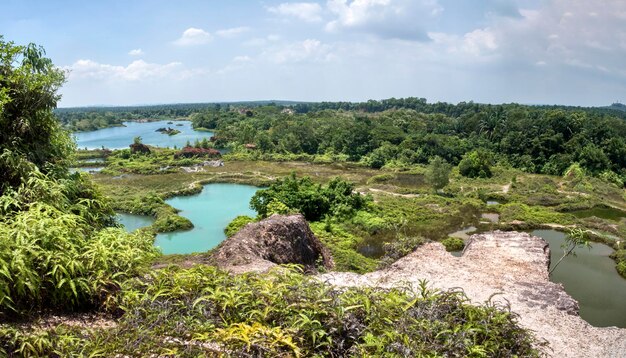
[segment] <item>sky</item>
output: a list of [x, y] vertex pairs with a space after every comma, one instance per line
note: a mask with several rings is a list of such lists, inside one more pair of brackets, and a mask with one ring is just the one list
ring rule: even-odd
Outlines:
[[118, 105], [261, 100], [331, 101], [364, 101], [370, 99], [421, 97], [429, 101], [497, 103], [551, 104], [599, 106], [626, 101], [626, 0], [335, 0], [302, 2], [241, 0], [111, 0], [105, 1], [65, 0], [2, 0], [0, 15], [0, 34], [7, 40], [20, 44], [35, 43], [43, 46], [54, 63], [67, 72], [67, 81], [61, 90], [62, 98], [58, 106]]

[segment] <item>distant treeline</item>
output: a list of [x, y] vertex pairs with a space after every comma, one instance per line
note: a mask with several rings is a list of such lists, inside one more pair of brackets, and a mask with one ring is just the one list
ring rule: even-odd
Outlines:
[[490, 156], [490, 161], [519, 168], [528, 172], [561, 175], [572, 163], [578, 163], [591, 174], [626, 178], [626, 123], [623, 113], [604, 108], [590, 108], [531, 106], [515, 104], [495, 105], [464, 103], [453, 105], [442, 103], [428, 104], [424, 99], [409, 99], [400, 100], [372, 101], [360, 104], [334, 103], [298, 104], [290, 108], [278, 106], [261, 106], [244, 111], [238, 110], [210, 109], [191, 115], [194, 126], [215, 129], [217, 145], [254, 144], [255, 150], [264, 153], [302, 153], [314, 155], [342, 155], [352, 161], [359, 161], [373, 167], [425, 164], [436, 155], [455, 165], [467, 154], [479, 149]]
[[86, 107], [58, 108], [53, 111], [61, 122], [63, 126], [73, 131], [89, 131], [109, 127], [121, 125], [122, 122], [144, 119], [150, 119], [169, 120], [189, 117], [192, 113], [213, 109], [224, 109], [228, 110], [233, 107], [241, 108], [246, 107], [254, 107], [271, 104], [278, 105], [292, 105], [298, 102], [280, 101], [258, 101], [253, 102], [211, 103], [198, 103], [170, 104], [143, 106], [99, 107]]
[[287, 102], [248, 102], [217, 104], [179, 104], [142, 107], [79, 108], [57, 110], [57, 114], [66, 126], [77, 130], [114, 125], [122, 121], [145, 118], [171, 119], [183, 117], [191, 119], [194, 127], [211, 129], [216, 132], [215, 144], [219, 146], [253, 144], [257, 151], [264, 153], [285, 153], [319, 155], [342, 155], [352, 161], [360, 161], [371, 166], [425, 164], [436, 155], [455, 165], [468, 153], [480, 149], [487, 150], [493, 161], [519, 168], [529, 172], [560, 175], [574, 162], [578, 163], [590, 173], [597, 175], [606, 173], [626, 179], [626, 113], [619, 103], [604, 107], [533, 106], [516, 104], [495, 105], [464, 102], [457, 104], [429, 103], [423, 98], [391, 99], [382, 101], [301, 103]]
[[488, 105], [471, 102], [461, 102], [457, 104], [452, 104], [443, 102], [429, 103], [423, 98], [410, 97], [402, 99], [393, 98], [379, 101], [372, 100], [365, 102], [305, 102], [283, 101], [258, 101], [214, 103], [198, 103], [170, 104], [143, 106], [57, 108], [55, 113], [65, 127], [75, 131], [86, 131], [120, 125], [123, 121], [131, 121], [141, 119], [168, 119], [186, 118], [195, 113], [213, 110], [227, 110], [246, 108], [256, 108], [262, 106], [275, 106], [283, 108], [288, 107], [297, 113], [306, 113], [329, 109], [334, 110], [355, 111], [373, 113], [394, 109], [411, 109], [421, 113], [436, 113], [454, 117], [480, 112], [487, 108], [507, 107], [505, 108], [517, 107], [545, 109], [562, 109], [568, 111], [579, 111], [596, 114], [610, 114], [626, 120], [626, 106], [620, 103], [615, 103], [610, 106], [604, 107], [539, 106], [527, 106], [514, 104], [496, 105]]

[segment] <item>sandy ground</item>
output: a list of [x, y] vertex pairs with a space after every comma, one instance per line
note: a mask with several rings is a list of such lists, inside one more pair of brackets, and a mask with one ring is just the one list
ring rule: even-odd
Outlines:
[[493, 232], [473, 236], [463, 255], [457, 258], [448, 253], [440, 243], [429, 243], [385, 269], [363, 275], [334, 272], [322, 275], [321, 279], [337, 286], [351, 286], [364, 285], [388, 287], [409, 283], [418, 288], [419, 280], [427, 280], [431, 287], [442, 289], [462, 288], [473, 302], [481, 303], [491, 299], [504, 304], [509, 303], [512, 311], [518, 314], [521, 325], [534, 331], [537, 336], [549, 343], [549, 355], [555, 357], [626, 357], [626, 329], [612, 328], [594, 328], [578, 316], [578, 303], [566, 293], [561, 285], [550, 282], [548, 277], [549, 247], [543, 239], [525, 233], [507, 232]]

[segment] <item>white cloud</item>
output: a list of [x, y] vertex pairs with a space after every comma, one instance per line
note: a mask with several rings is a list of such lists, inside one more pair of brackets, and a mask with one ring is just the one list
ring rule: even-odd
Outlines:
[[220, 36], [221, 37], [230, 38], [235, 37], [250, 30], [250, 28], [246, 27], [236, 27], [234, 28], [224, 29], [216, 31], [216, 35]]
[[266, 49], [262, 55], [262, 57], [275, 64], [281, 64], [303, 62], [326, 62], [331, 60], [335, 57], [331, 51], [331, 46], [323, 43], [315, 39], [308, 39], [303, 41], [285, 44], [268, 49]]
[[270, 43], [274, 43], [280, 40], [281, 37], [278, 35], [272, 34], [262, 38], [254, 38], [242, 43], [246, 46], [259, 47], [267, 45]]
[[554, 0], [546, 3], [540, 8], [532, 11], [522, 10], [522, 19], [510, 19], [495, 24], [492, 28], [495, 38], [494, 42], [501, 45], [500, 51], [511, 60], [523, 60], [530, 64], [541, 62], [557, 65], [569, 66], [578, 70], [586, 70], [601, 73], [611, 73], [619, 75], [626, 57], [626, 27], [620, 14], [626, 13], [626, 1], [618, 0], [586, 1]]
[[189, 46], [206, 44], [212, 40], [211, 34], [207, 32], [202, 29], [196, 28], [191, 27], [184, 31], [181, 37], [175, 41], [174, 40], [174, 44], [181, 46]]
[[426, 31], [426, 26], [444, 10], [435, 0], [328, 0], [327, 8], [337, 17], [326, 25], [327, 30], [333, 32], [344, 30], [358, 31], [375, 35], [379, 37], [414, 40], [427, 40]]
[[144, 54], [145, 53], [141, 50], [143, 49], [137, 48], [139, 49], [134, 49], [128, 52], [129, 55], [132, 56], [140, 56]]
[[321, 16], [322, 11], [322, 7], [318, 3], [310, 2], [297, 2], [295, 3], [282, 3], [277, 6], [268, 8], [269, 12], [285, 16], [290, 16], [295, 17], [308, 22], [315, 22], [323, 20]]
[[170, 76], [180, 72], [182, 64], [179, 62], [173, 62], [166, 64], [160, 64], [148, 63], [142, 60], [136, 60], [126, 66], [103, 64], [90, 60], [81, 59], [63, 69], [70, 72], [69, 79], [89, 79], [116, 80], [135, 81], [152, 78], [160, 78]]
[[427, 34], [432, 41], [428, 46], [430, 50], [436, 53], [443, 58], [447, 58], [452, 61], [461, 61], [467, 63], [477, 59], [491, 59], [493, 55], [497, 54], [498, 45], [496, 35], [489, 27], [484, 29], [477, 29], [460, 36], [451, 34], [431, 32]]

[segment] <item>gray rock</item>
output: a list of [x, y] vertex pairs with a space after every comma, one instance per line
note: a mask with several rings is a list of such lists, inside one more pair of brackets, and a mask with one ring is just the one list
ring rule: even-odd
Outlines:
[[562, 285], [550, 282], [548, 274], [550, 251], [547, 243], [541, 238], [524, 233], [495, 231], [487, 233], [472, 235], [463, 255], [457, 258], [448, 253], [440, 243], [429, 243], [420, 247], [413, 253], [399, 260], [385, 269], [362, 275], [347, 273], [330, 273], [319, 276], [321, 280], [337, 286], [367, 286], [388, 287], [412, 285], [417, 288], [421, 280], [426, 280], [430, 287], [445, 290], [462, 288], [471, 301], [477, 303], [489, 302], [508, 307], [517, 314], [520, 325], [534, 331], [537, 337], [550, 343], [550, 355], [556, 357], [626, 357], [626, 329], [593, 327], [578, 316], [578, 303], [566, 293]]
[[317, 272], [317, 265], [321, 265], [328, 269], [333, 268], [333, 262], [330, 253], [313, 233], [302, 215], [274, 215], [257, 223], [249, 223], [237, 233], [220, 244], [211, 255], [211, 259], [220, 267], [234, 273], [251, 272], [263, 272], [278, 264], [298, 264], [303, 265], [306, 272], [312, 273]]

